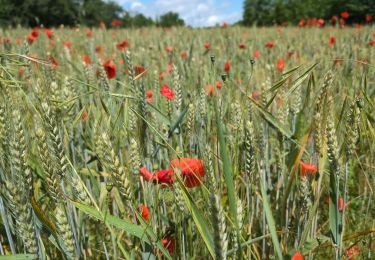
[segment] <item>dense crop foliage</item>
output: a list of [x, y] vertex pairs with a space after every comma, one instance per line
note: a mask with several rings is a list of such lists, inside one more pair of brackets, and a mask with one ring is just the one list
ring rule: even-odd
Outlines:
[[84, 29], [20, 29], [1, 31], [0, 60], [0, 251], [2, 255], [18, 254], [19, 259], [37, 258], [50, 259], [206, 259], [302, 259], [370, 259], [374, 258], [375, 118], [374, 29], [368, 26], [360, 28], [253, 28], [229, 27], [206, 29], [189, 29], [185, 28], [128, 30]]

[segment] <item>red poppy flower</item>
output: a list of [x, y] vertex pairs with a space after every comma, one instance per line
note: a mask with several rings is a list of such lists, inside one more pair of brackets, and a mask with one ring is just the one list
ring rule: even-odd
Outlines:
[[375, 39], [371, 39], [369, 42], [369, 46], [375, 46]]
[[[338, 201], [338, 208], [340, 212], [343, 210], [343, 199], [341, 196]], [[326, 204], [329, 204], [330, 202], [330, 197], [328, 196], [326, 196], [325, 201]], [[346, 203], [345, 208], [346, 209], [348, 209], [348, 203]]]
[[50, 60], [52, 64], [53, 65], [51, 65], [54, 70], [58, 65], [57, 60], [53, 57], [55, 56], [50, 55]]
[[145, 167], [141, 167], [139, 170], [140, 173], [146, 181], [148, 181], [152, 180], [153, 176], [153, 174]]
[[333, 22], [337, 21], [338, 17], [335, 15], [334, 14], [330, 20], [332, 22]]
[[265, 47], [270, 48], [274, 48], [275, 47], [275, 43], [273, 41], [269, 41], [265, 43]]
[[300, 163], [301, 177], [306, 177], [311, 174], [314, 177], [317, 171], [317, 165], [313, 164], [311, 164], [305, 163], [301, 161]]
[[211, 48], [211, 44], [209, 42], [205, 42], [204, 45], [205, 50], [206, 49], [210, 49]]
[[350, 18], [349, 17], [349, 13], [346, 11], [342, 12], [341, 11], [340, 16], [344, 19]]
[[125, 51], [128, 47], [129, 44], [127, 40], [124, 40], [116, 44], [116, 48], [121, 51]]
[[254, 100], [258, 100], [260, 97], [260, 92], [256, 90], [251, 93], [252, 97]]
[[239, 44], [239, 48], [242, 49], [246, 48], [245, 47], [245, 43], [244, 42], [240, 42]]
[[302, 20], [301, 18], [298, 24], [299, 26], [303, 27], [305, 25], [305, 21], [302, 17]]
[[214, 89], [212, 84], [210, 84], [206, 86], [205, 89], [208, 96], [212, 96], [213, 94], [213, 89]]
[[227, 28], [228, 25], [227, 22], [224, 21], [222, 25], [223, 28]]
[[179, 159], [175, 159], [170, 162], [170, 170], [172, 177], [175, 173], [175, 169], [179, 169], [180, 172], [182, 176], [182, 178], [186, 187], [190, 188], [198, 186], [202, 184], [203, 178], [205, 175], [205, 169], [202, 160], [195, 158], [183, 158]]
[[294, 53], [294, 51], [288, 51], [287, 54], [287, 58], [291, 58]]
[[175, 239], [170, 236], [169, 236], [162, 239], [162, 243], [165, 248], [167, 249], [170, 254], [173, 254], [175, 252], [176, 248], [176, 243]]
[[146, 102], [148, 103], [152, 103], [153, 99], [153, 91], [150, 89], [146, 91]]
[[218, 89], [222, 88], [223, 84], [222, 82], [218, 81], [216, 81], [216, 86]]
[[[340, 197], [338, 203], [338, 207], [340, 212], [343, 211], [343, 198]], [[345, 208], [347, 209], [348, 208], [348, 204], [347, 203]]]
[[229, 72], [231, 68], [231, 64], [229, 60], [228, 59], [224, 65], [224, 71]]
[[165, 49], [168, 53], [172, 53], [173, 51], [173, 47], [169, 46], [168, 45]]
[[84, 123], [87, 119], [87, 112], [85, 111], [83, 111], [81, 117], [81, 118]]
[[20, 66], [18, 70], [18, 72], [19, 76], [23, 76], [23, 75], [25, 71], [25, 67], [24, 66]]
[[84, 55], [83, 54], [82, 59], [86, 65], [88, 65], [92, 64], [91, 59], [88, 57], [90, 56]]
[[164, 72], [160, 72], [159, 75], [159, 80], [162, 80], [160, 81], [164, 80]]
[[70, 41], [64, 41], [63, 44], [65, 47], [70, 48], [71, 48], [72, 44]]
[[304, 259], [302, 255], [301, 255], [299, 251], [298, 251], [292, 256], [291, 260], [303, 260]]
[[104, 69], [105, 69], [108, 79], [111, 79], [116, 77], [116, 66], [115, 64], [111, 64], [111, 61], [109, 60], [107, 61], [103, 64]]
[[325, 22], [324, 19], [321, 18], [317, 20], [317, 27], [323, 26]]
[[281, 58], [279, 59], [278, 60], [276, 64], [276, 69], [281, 72], [284, 70], [285, 66], [285, 60]]
[[253, 54], [254, 58], [258, 58], [262, 55], [261, 54], [259, 50], [256, 50], [256, 52], [255, 50]]
[[336, 44], [336, 39], [333, 35], [332, 37], [331, 35], [329, 43], [332, 47], [333, 46]]
[[99, 54], [102, 52], [102, 47], [99, 45], [98, 44], [95, 48], [95, 52]]
[[187, 57], [187, 53], [185, 50], [183, 52], [182, 50], [180, 54], [181, 58], [185, 59]]
[[37, 28], [35, 27], [32, 32], [31, 35], [36, 38], [39, 36], [39, 33]]
[[48, 38], [51, 39], [53, 38], [53, 31], [49, 29], [48, 28], [45, 32]]
[[353, 260], [358, 258], [360, 254], [360, 246], [357, 244], [355, 244], [351, 246], [347, 249], [346, 248], [345, 254], [349, 260]]
[[8, 45], [11, 41], [12, 40], [8, 37], [6, 37], [5, 41]]
[[89, 30], [89, 28], [86, 32], [86, 37], [90, 38], [94, 35], [93, 34], [92, 30]]
[[144, 72], [145, 70], [146, 69], [142, 66], [137, 65], [133, 66], [133, 69], [135, 73], [135, 77], [136, 76]]
[[111, 23], [112, 26], [118, 26], [122, 24], [123, 23], [119, 20], [113, 20]]
[[172, 63], [168, 63], [167, 68], [168, 69], [166, 69], [168, 73], [171, 73], [173, 70], [173, 64]]
[[30, 33], [27, 37], [28, 44], [30, 45], [34, 44], [33, 43], [36, 39], [36, 37], [35, 37], [31, 34]]
[[169, 185], [173, 183], [173, 172], [170, 172], [170, 170], [161, 170], [153, 174], [153, 182], [156, 183], [162, 183], [167, 184]]
[[370, 15], [366, 15], [365, 18], [366, 22], [370, 23], [373, 19], [374, 18]]
[[173, 100], [175, 96], [175, 95], [172, 89], [170, 89], [167, 85], [163, 85], [161, 89], [160, 88], [160, 93], [169, 100]]
[[147, 181], [151, 181], [156, 184], [156, 183], [163, 184], [171, 185], [173, 182], [173, 172], [170, 172], [170, 170], [161, 170], [154, 173], [149, 172], [145, 167], [141, 167], [139, 171], [143, 178]]
[[143, 204], [140, 204], [138, 208], [140, 213], [141, 213], [142, 217], [145, 221], [149, 221], [150, 219], [150, 212], [147, 206]]

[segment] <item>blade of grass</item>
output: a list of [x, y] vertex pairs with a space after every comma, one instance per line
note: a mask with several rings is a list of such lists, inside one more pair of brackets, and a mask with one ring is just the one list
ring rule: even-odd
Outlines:
[[283, 258], [282, 252], [278, 238], [274, 219], [272, 213], [267, 194], [264, 186], [263, 181], [260, 181], [261, 195], [262, 195], [263, 205], [265, 211], [268, 227], [271, 234], [271, 236], [276, 255], [278, 259], [282, 260]]

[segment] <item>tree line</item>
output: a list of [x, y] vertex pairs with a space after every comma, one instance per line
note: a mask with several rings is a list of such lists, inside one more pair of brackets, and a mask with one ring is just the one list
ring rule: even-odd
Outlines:
[[140, 13], [132, 15], [115, 2], [111, 1], [95, 0], [0, 0], [0, 26], [15, 26], [19, 25], [32, 27], [43, 25], [46, 27], [54, 27], [62, 25], [68, 26], [83, 25], [93, 27], [103, 23], [107, 26], [130, 27], [139, 27], [155, 25], [164, 27], [177, 26], [184, 26], [184, 22], [177, 13], [169, 12], [161, 16], [155, 20]]
[[345, 20], [345, 22], [350, 24], [357, 23], [363, 23], [371, 21], [375, 14], [375, 0], [244, 0], [244, 6], [243, 19], [241, 23], [244, 25], [257, 25], [264, 26], [278, 24], [298, 24], [303, 19], [315, 18], [319, 19], [320, 18], [326, 21], [333, 20], [332, 18], [340, 19], [340, 14], [345, 13], [349, 15]]
[[[97, 0], [0, 0], [0, 26], [14, 26], [19, 25], [32, 27], [43, 25], [47, 27], [54, 27], [62, 24], [68, 26], [82, 25], [93, 27], [103, 23], [107, 26], [130, 27], [141, 27], [154, 25], [163, 27], [180, 26], [186, 25], [184, 20], [180, 18], [178, 14], [173, 12], [169, 12], [161, 16], [155, 20], [140, 13], [136, 14], [131, 14], [115, 2], [111, 1]], [[345, 20], [346, 23], [362, 23], [367, 19], [371, 20], [375, 15], [375, 0], [244, 0], [243, 20], [238, 23], [246, 26], [255, 25], [265, 26], [279, 24], [298, 24], [302, 19], [315, 18], [320, 18], [327, 21], [333, 17], [340, 17], [341, 12], [346, 12], [350, 15]]]

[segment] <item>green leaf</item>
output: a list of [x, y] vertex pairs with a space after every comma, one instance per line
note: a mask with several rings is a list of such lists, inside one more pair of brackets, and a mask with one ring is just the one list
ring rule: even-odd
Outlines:
[[266, 110], [258, 103], [253, 99], [251, 97], [247, 97], [255, 104], [255, 107], [259, 110], [266, 120], [267, 121], [277, 129], [285, 136], [289, 138], [291, 138], [293, 134], [289, 128], [284, 125], [274, 116], [269, 112]]
[[287, 94], [288, 95], [295, 91], [302, 83], [305, 79], [309, 77], [309, 73], [314, 69], [314, 67], [318, 65], [318, 62], [312, 65], [300, 76], [294, 81], [292, 86], [290, 88]]
[[329, 194], [330, 198], [329, 209], [329, 224], [330, 228], [331, 236], [333, 243], [337, 244], [339, 241], [339, 236], [338, 227], [340, 223], [340, 218], [339, 214], [337, 200], [338, 202], [337, 191], [337, 180], [336, 173], [331, 170], [330, 171], [330, 177], [329, 175], [330, 181], [329, 183], [330, 187]]
[[300, 251], [302, 254], [306, 254], [310, 251], [315, 249], [324, 243], [328, 241], [329, 241], [329, 237], [324, 236], [320, 235], [315, 238], [309, 240], [305, 242], [301, 248], [300, 247]]
[[234, 224], [236, 229], [238, 242], [239, 242], [239, 229], [237, 217], [237, 208], [236, 195], [234, 187], [232, 169], [231, 161], [230, 161], [228, 153], [224, 134], [222, 126], [223, 125], [219, 117], [219, 113], [216, 99], [214, 99], [214, 106], [216, 118], [216, 125], [218, 134], [218, 138], [220, 147], [220, 153], [221, 159], [223, 163], [223, 169], [224, 177], [226, 185], [229, 202], [230, 213], [232, 221]]
[[186, 203], [187, 207], [191, 213], [194, 221], [200, 234], [205, 242], [206, 246], [212, 257], [215, 257], [213, 239], [210, 231], [208, 227], [210, 227], [209, 226], [203, 215], [191, 197], [191, 196], [179, 179], [177, 179], [179, 183], [179, 186]]
[[260, 184], [262, 197], [263, 202], [263, 206], [266, 216], [268, 227], [271, 234], [271, 236], [276, 255], [277, 255], [278, 259], [282, 260], [283, 258], [282, 252], [278, 238], [274, 219], [272, 213], [267, 194], [266, 193], [264, 185], [262, 179]]
[[[124, 220], [112, 215], [107, 215], [103, 218], [101, 213], [94, 208], [74, 201], [69, 201], [77, 208], [87, 214], [97, 219], [122, 230], [123, 230], [147, 243], [151, 244], [152, 243], [156, 243], [156, 245], [163, 254], [163, 255], [169, 259], [171, 258], [168, 252], [164, 247], [161, 242], [157, 240], [157, 237], [150, 228], [145, 229], [138, 225], [133, 224], [129, 221]], [[153, 240], [151, 241], [147, 238], [149, 237]], [[144, 234], [147, 233], [148, 237]]]

